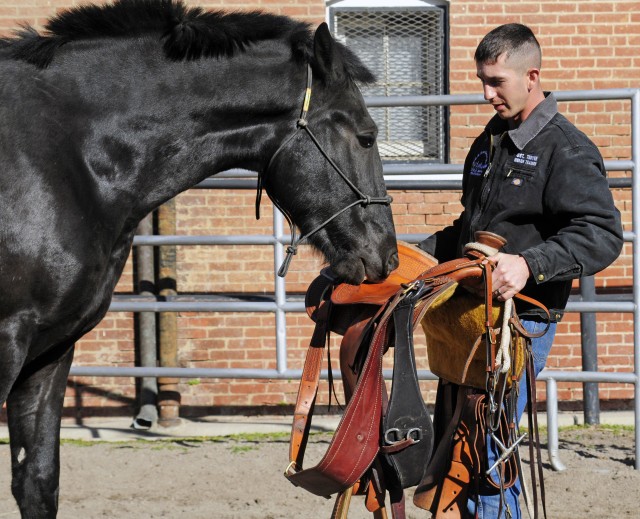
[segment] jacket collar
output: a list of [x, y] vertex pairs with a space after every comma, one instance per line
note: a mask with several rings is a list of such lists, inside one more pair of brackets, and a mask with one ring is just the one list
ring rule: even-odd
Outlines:
[[497, 135], [506, 131], [516, 147], [521, 151], [544, 128], [558, 112], [556, 99], [552, 92], [545, 92], [545, 99], [537, 105], [526, 120], [517, 128], [507, 131], [507, 123], [497, 115], [490, 120], [486, 127], [486, 131], [494, 135]]

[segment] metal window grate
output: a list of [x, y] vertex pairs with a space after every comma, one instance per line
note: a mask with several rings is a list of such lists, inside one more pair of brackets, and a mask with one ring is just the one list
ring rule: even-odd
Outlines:
[[[334, 36], [354, 51], [375, 74], [379, 80], [373, 85], [363, 87], [364, 96], [431, 95], [446, 94], [445, 13], [443, 8], [435, 6], [419, 7], [375, 8], [330, 7], [330, 19]], [[446, 162], [446, 108], [439, 106], [423, 107], [398, 107], [370, 108], [370, 112], [379, 128], [379, 149], [384, 162]]]

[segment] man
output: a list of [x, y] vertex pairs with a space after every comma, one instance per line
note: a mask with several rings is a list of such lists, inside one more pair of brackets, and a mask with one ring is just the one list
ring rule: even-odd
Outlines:
[[[620, 215], [614, 204], [606, 179], [602, 157], [594, 144], [557, 111], [557, 104], [553, 94], [543, 92], [540, 83], [541, 55], [540, 46], [531, 30], [522, 24], [508, 24], [495, 28], [483, 38], [474, 56], [485, 99], [493, 106], [496, 114], [472, 145], [464, 165], [462, 201], [465, 210], [453, 224], [437, 232], [418, 245], [442, 262], [462, 256], [463, 245], [474, 241], [474, 232], [479, 230], [492, 231], [508, 240], [502, 250], [490, 258], [496, 265], [492, 279], [495, 298], [503, 302], [520, 292], [540, 301], [550, 310], [553, 322], [546, 335], [532, 342], [536, 375], [543, 369], [555, 334], [556, 322], [561, 319], [570, 293], [572, 279], [593, 274], [606, 267], [618, 257], [623, 243]], [[497, 519], [500, 508], [500, 495], [480, 495], [469, 500], [469, 511], [484, 519]], [[542, 315], [533, 307], [518, 302], [518, 313], [526, 329], [534, 333], [545, 328]], [[518, 501], [519, 485], [514, 485], [507, 492], [500, 517], [521, 517]], [[526, 404], [526, 390], [521, 387], [516, 418], [521, 416]]]

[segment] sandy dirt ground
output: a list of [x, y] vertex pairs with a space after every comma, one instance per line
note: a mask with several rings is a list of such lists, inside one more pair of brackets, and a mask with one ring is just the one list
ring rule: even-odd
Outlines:
[[[282, 475], [288, 456], [288, 439], [284, 434], [269, 437], [229, 439], [84, 444], [67, 442], [62, 447], [60, 519], [95, 519], [102, 518], [135, 519], [168, 518], [211, 519], [264, 519], [287, 518], [308, 519], [329, 518], [333, 503], [292, 486]], [[548, 515], [549, 519], [609, 518], [640, 517], [640, 471], [634, 470], [634, 432], [587, 428], [580, 430], [560, 430], [560, 457], [567, 467], [565, 472], [554, 472], [549, 466], [544, 452]], [[0, 519], [17, 518], [19, 513], [10, 493], [9, 447], [4, 443], [0, 448]], [[329, 434], [315, 435], [307, 451], [309, 464], [318, 461], [327, 447]], [[359, 498], [354, 498], [349, 518], [371, 518]], [[431, 514], [409, 505], [408, 518], [427, 518]]]

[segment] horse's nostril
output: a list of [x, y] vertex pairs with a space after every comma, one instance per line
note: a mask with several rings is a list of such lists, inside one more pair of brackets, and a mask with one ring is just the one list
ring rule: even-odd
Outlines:
[[397, 268], [399, 264], [399, 258], [398, 253], [397, 251], [390, 255], [390, 256], [387, 263], [387, 273], [391, 272]]

